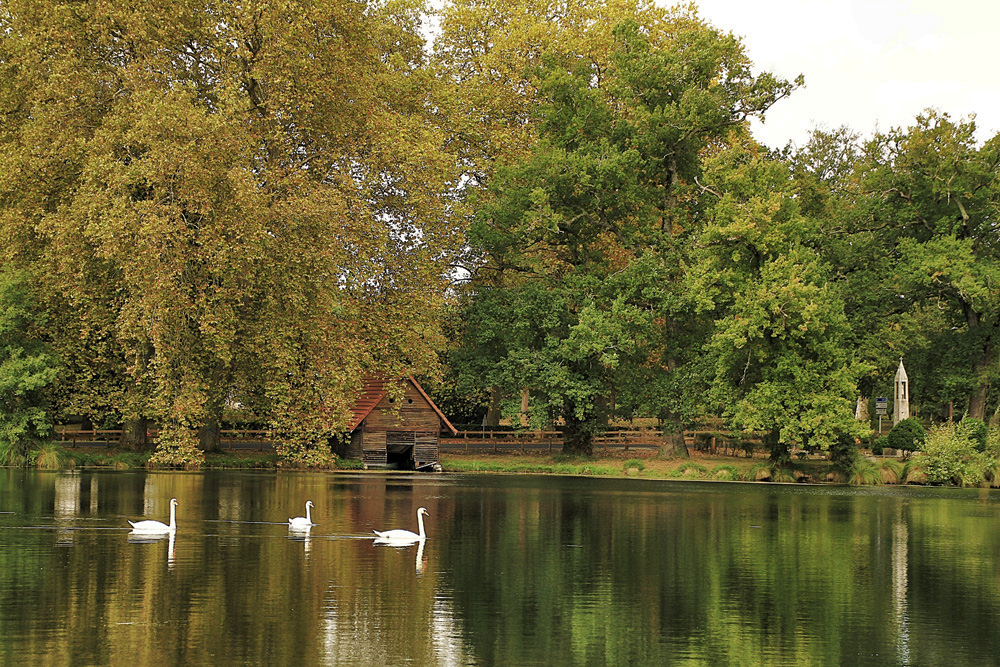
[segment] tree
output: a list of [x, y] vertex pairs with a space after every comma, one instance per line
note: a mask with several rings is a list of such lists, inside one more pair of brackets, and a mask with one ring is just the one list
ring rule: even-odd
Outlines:
[[[444, 269], [461, 240], [452, 193], [457, 176], [431, 101], [437, 82], [427, 67], [417, 3], [267, 3], [251, 6], [219, 0], [196, 7], [179, 1], [139, 6], [51, 1], [3, 3], [0, 20], [6, 28], [0, 122], [0, 231], [10, 260], [41, 267], [48, 293], [92, 334], [77, 341], [60, 339], [56, 346], [72, 351], [77, 381], [104, 376], [86, 367], [105, 340], [121, 351], [104, 366], [117, 380], [110, 407], [125, 419], [155, 418], [165, 430], [157, 461], [196, 463], [198, 437], [210, 449], [225, 406], [238, 404], [286, 436], [282, 451], [292, 459], [306, 456], [346, 421], [353, 393], [367, 372], [431, 369], [440, 336], [435, 323]], [[99, 401], [81, 405], [94, 390], [75, 393], [83, 411], [100, 412]]]
[[[874, 366], [889, 374], [896, 358], [905, 354], [926, 405], [936, 404], [942, 415], [952, 401], [967, 404], [970, 417], [985, 418], [988, 390], [995, 375], [999, 300], [993, 285], [998, 277], [998, 253], [995, 241], [998, 198], [997, 168], [1000, 163], [1000, 135], [980, 144], [976, 141], [974, 120], [955, 122], [946, 114], [930, 111], [918, 116], [913, 127], [881, 133], [864, 142], [853, 136], [838, 143], [848, 158], [826, 183], [836, 184], [837, 214], [828, 218], [826, 255], [839, 269], [846, 284], [847, 306], [860, 345]], [[813, 156], [822, 153], [811, 148], [805, 152]]]
[[[513, 396], [523, 387], [530, 388], [533, 419], [541, 421], [564, 420], [567, 450], [589, 454], [593, 433], [604, 427], [607, 403], [621, 377], [677, 373], [686, 361], [673, 355], [681, 353], [691, 301], [680, 287], [685, 255], [697, 215], [698, 201], [689, 195], [701, 170], [701, 153], [790, 92], [796, 86], [767, 75], [753, 76], [737, 39], [716, 32], [690, 13], [669, 14], [647, 8], [614, 27], [608, 41], [604, 25], [588, 24], [580, 44], [609, 44], [608, 51], [574, 50], [544, 53], [533, 80], [541, 101], [537, 111], [539, 139], [526, 158], [498, 169], [470, 230], [470, 244], [479, 254], [467, 314], [466, 347], [478, 361], [468, 367]], [[646, 397], [633, 383], [625, 383], [628, 404], [639, 406]], [[683, 387], [676, 381], [659, 387]]]
[[858, 379], [869, 367], [853, 357], [847, 344], [851, 333], [837, 284], [817, 249], [821, 242], [816, 221], [804, 216], [790, 190], [790, 173], [787, 163], [761, 154], [751, 142], [718, 155], [706, 171], [704, 188], [717, 196], [701, 238], [690, 287], [701, 295], [703, 309], [715, 316], [715, 330], [705, 348], [715, 365], [712, 395], [714, 402], [733, 425], [746, 431], [762, 433], [776, 463], [788, 462], [788, 446], [794, 443], [827, 449], [843, 436], [863, 435], [865, 429], [854, 421], [852, 406]]
[[59, 372], [58, 359], [38, 337], [38, 328], [44, 321], [29, 290], [27, 276], [6, 266], [0, 266], [0, 465], [23, 464], [30, 453], [51, 435], [53, 420], [47, 391], [56, 380]]

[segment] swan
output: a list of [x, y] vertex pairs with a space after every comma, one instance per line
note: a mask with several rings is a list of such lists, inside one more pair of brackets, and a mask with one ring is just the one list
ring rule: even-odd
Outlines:
[[295, 530], [308, 530], [313, 524], [311, 520], [311, 514], [310, 509], [314, 506], [311, 500], [306, 502], [306, 517], [297, 517], [289, 519], [289, 528]]
[[132, 527], [134, 533], [173, 533], [176, 529], [176, 509], [178, 502], [176, 498], [170, 500], [170, 514], [169, 525], [155, 520], [145, 520], [136, 522], [128, 521]]
[[385, 531], [373, 531], [377, 536], [376, 541], [399, 542], [408, 542], [421, 541], [426, 538], [423, 516], [429, 516], [428, 512], [425, 508], [421, 507], [416, 511], [417, 517], [419, 534], [403, 529], [397, 529]]

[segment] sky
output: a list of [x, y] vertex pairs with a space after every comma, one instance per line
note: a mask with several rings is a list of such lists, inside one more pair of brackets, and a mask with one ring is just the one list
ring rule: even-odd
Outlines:
[[770, 71], [788, 81], [803, 73], [806, 85], [772, 107], [763, 124], [754, 123], [753, 134], [764, 144], [777, 149], [791, 141], [800, 146], [814, 128], [832, 130], [845, 125], [865, 136], [896, 127], [909, 127], [917, 115], [929, 107], [949, 113], [954, 120], [975, 113], [980, 143], [1000, 132], [1000, 0], [695, 0], [700, 15], [716, 28], [740, 36], [756, 71]]

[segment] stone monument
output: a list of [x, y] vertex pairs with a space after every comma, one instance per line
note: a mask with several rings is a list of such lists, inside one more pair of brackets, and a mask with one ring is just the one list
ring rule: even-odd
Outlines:
[[893, 424], [894, 426], [903, 420], [909, 418], [909, 394], [908, 379], [901, 356], [898, 369], [895, 375], [894, 384], [894, 401]]

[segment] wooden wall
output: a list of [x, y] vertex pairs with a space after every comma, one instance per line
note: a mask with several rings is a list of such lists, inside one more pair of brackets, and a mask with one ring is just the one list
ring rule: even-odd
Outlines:
[[[441, 421], [437, 414], [416, 388], [407, 381], [404, 396], [392, 403], [389, 395], [384, 396], [379, 403], [366, 418], [364, 424], [366, 431], [373, 430], [380, 430], [403, 429], [411, 431], [419, 431], [440, 432], [441, 426]], [[398, 402], [399, 414], [393, 414]]]
[[360, 456], [367, 464], [385, 464], [389, 445], [400, 446], [412, 445], [414, 462], [418, 467], [430, 463], [436, 463], [439, 459], [439, 435], [442, 425], [440, 417], [417, 389], [409, 381], [401, 398], [393, 399], [387, 394], [370, 413], [356, 431], [360, 433]]

